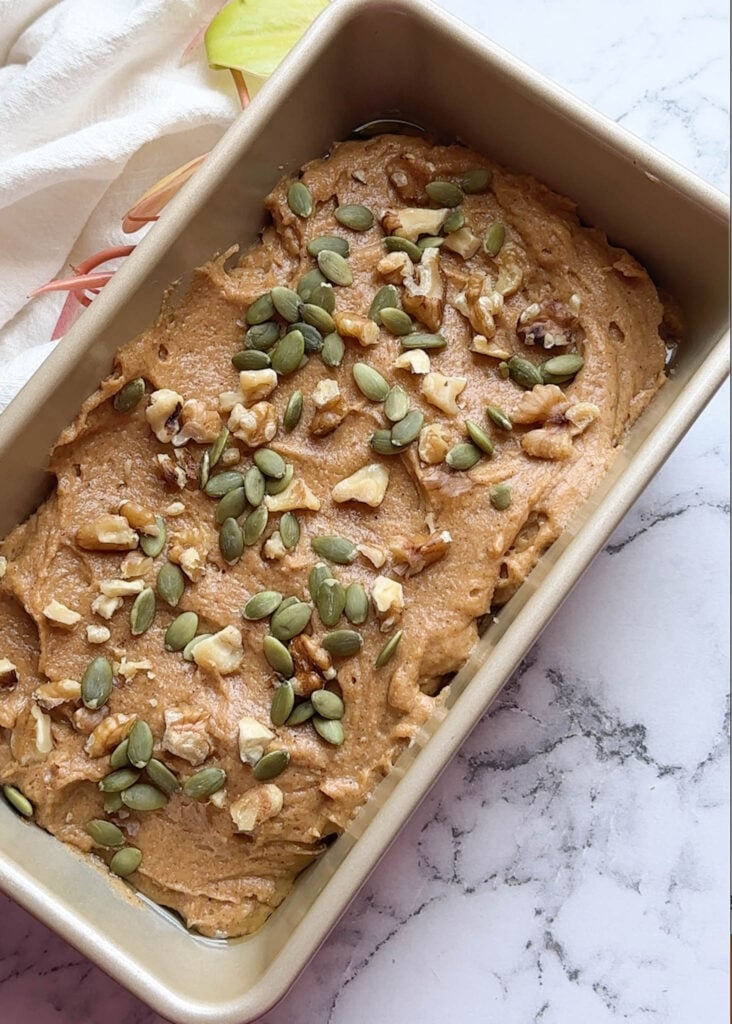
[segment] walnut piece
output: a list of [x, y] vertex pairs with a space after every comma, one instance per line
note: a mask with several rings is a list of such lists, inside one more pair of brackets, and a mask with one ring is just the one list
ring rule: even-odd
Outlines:
[[558, 300], [554, 300], [541, 305], [534, 303], [527, 307], [520, 316], [516, 331], [525, 344], [530, 346], [537, 345], [547, 349], [566, 346], [574, 341], [573, 331], [577, 323], [577, 315], [574, 308]]
[[277, 373], [269, 368], [257, 370], [240, 371], [240, 380], [241, 404], [248, 408], [267, 397], [275, 390], [278, 380]]
[[204, 402], [196, 399], [189, 399], [183, 405], [180, 416], [182, 426], [172, 439], [174, 447], [181, 447], [191, 440], [199, 444], [211, 444], [220, 433], [222, 424], [220, 416], [215, 410], [208, 408]]
[[571, 433], [575, 436], [583, 433], [600, 415], [600, 409], [596, 404], [587, 402], [580, 402], [569, 407], [564, 413], [564, 417], [572, 426]]
[[64, 703], [81, 699], [81, 686], [79, 682], [71, 679], [64, 679], [41, 684], [33, 693], [34, 699], [46, 710], [51, 710]]
[[354, 501], [373, 507], [378, 507], [382, 502], [385, 496], [389, 481], [389, 471], [382, 463], [373, 463], [365, 466], [358, 470], [348, 477], [338, 482], [332, 489], [332, 499], [339, 503]]
[[385, 564], [387, 557], [387, 553], [385, 549], [379, 545], [367, 542], [364, 542], [357, 545], [357, 549], [361, 555], [365, 558], [376, 568], [380, 568]]
[[381, 219], [385, 232], [390, 235], [396, 235], [414, 242], [422, 235], [435, 236], [439, 234], [447, 217], [451, 214], [451, 209], [431, 209], [423, 207], [404, 207], [396, 209], [387, 209]]
[[511, 357], [511, 352], [494, 341], [490, 341], [484, 335], [478, 334], [473, 336], [470, 346], [470, 351], [502, 360], [507, 360]]
[[144, 577], [153, 567], [153, 559], [139, 552], [135, 551], [127, 554], [120, 565], [120, 577], [125, 580]]
[[171, 456], [166, 453], [155, 455], [155, 463], [157, 472], [168, 486], [182, 489], [186, 486], [187, 476], [185, 470], [182, 466], [176, 464]]
[[114, 598], [100, 595], [91, 602], [91, 609], [93, 613], [109, 621], [117, 610], [122, 607], [123, 601], [121, 597]]
[[98, 551], [120, 551], [133, 550], [138, 546], [139, 536], [130, 526], [126, 519], [122, 515], [105, 514], [90, 522], [82, 525], [76, 532], [76, 542], [79, 547], [85, 550]]
[[238, 729], [238, 744], [241, 761], [253, 766], [260, 760], [268, 743], [274, 738], [275, 734], [255, 718], [250, 716], [244, 716], [239, 720]]
[[454, 251], [464, 259], [469, 259], [473, 257], [480, 247], [480, 240], [466, 225], [458, 230], [447, 235], [443, 244], [443, 248]]
[[127, 737], [137, 716], [120, 713], [112, 713], [102, 720], [93, 730], [84, 743], [84, 750], [92, 758], [100, 757], [108, 753]]
[[352, 311], [335, 312], [333, 316], [338, 334], [344, 337], [349, 337], [357, 339], [362, 347], [369, 347], [378, 343], [380, 332], [379, 325], [362, 314]]
[[341, 393], [337, 381], [329, 379], [324, 379], [319, 382], [313, 393], [313, 400], [316, 410], [309, 428], [311, 433], [315, 436], [325, 436], [337, 428], [347, 415], [349, 410]]
[[494, 317], [503, 306], [504, 302], [502, 294], [494, 288], [490, 277], [479, 274], [471, 274], [468, 278], [464, 291], [458, 294], [453, 301], [453, 307], [468, 319], [475, 332], [489, 339], [493, 338], [496, 332], [496, 327]]
[[411, 373], [417, 375], [423, 375], [429, 373], [430, 369], [430, 359], [428, 353], [422, 349], [414, 349], [403, 352], [394, 362], [394, 368], [407, 370]]
[[434, 465], [442, 463], [449, 449], [449, 442], [443, 426], [437, 422], [425, 425], [420, 432], [418, 446], [418, 453], [421, 460], [427, 464]]
[[0, 689], [5, 688], [10, 689], [16, 685], [18, 678], [17, 667], [8, 658], [0, 658]]
[[183, 406], [183, 399], [178, 393], [170, 389], [160, 389], [151, 393], [145, 413], [148, 424], [158, 440], [163, 443], [171, 442], [180, 429], [180, 416]]
[[128, 501], [125, 501], [120, 504], [119, 512], [127, 521], [132, 528], [140, 532], [150, 536], [156, 537], [159, 531], [155, 514], [149, 509], [137, 503]]
[[524, 274], [523, 265], [525, 253], [514, 243], [506, 240], [495, 260], [499, 268], [499, 272], [494, 290], [505, 298], [515, 294], [521, 286]]
[[567, 406], [567, 400], [564, 393], [556, 384], [537, 384], [531, 389], [522, 393], [518, 406], [511, 414], [511, 418], [514, 424], [522, 425], [545, 422]]
[[414, 274], [404, 280], [403, 308], [427, 327], [431, 331], [436, 331], [441, 327], [445, 301], [445, 284], [440, 271], [440, 253], [438, 248], [433, 247], [424, 250], [421, 262], [413, 270]]
[[272, 560], [282, 560], [288, 554], [288, 550], [283, 543], [280, 531], [276, 529], [265, 542], [262, 549], [262, 555], [265, 559]]
[[81, 615], [58, 601], [54, 597], [43, 609], [43, 615], [52, 625], [69, 630], [74, 628], [81, 619]]
[[44, 757], [52, 751], [54, 745], [51, 730], [51, 721], [50, 716], [46, 714], [37, 706], [31, 706], [30, 711], [30, 715], [34, 722], [34, 739], [35, 747], [39, 755]]
[[381, 258], [377, 265], [377, 269], [380, 275], [389, 283], [396, 285], [400, 285], [407, 279], [413, 276], [414, 270], [414, 266], [411, 260], [407, 254], [402, 252], [393, 252]]
[[456, 400], [465, 388], [467, 384], [467, 379], [460, 377], [448, 377], [438, 372], [431, 372], [423, 378], [421, 389], [427, 401], [450, 416], [457, 416], [460, 412]]
[[6, 573], [8, 564], [6, 556], [0, 556], [0, 580], [4, 577]]
[[396, 563], [403, 563], [397, 568], [397, 572], [403, 573], [408, 578], [421, 572], [428, 566], [442, 558], [447, 552], [452, 542], [452, 538], [448, 530], [432, 532], [427, 538], [412, 537], [395, 543], [391, 545], [391, 551]]
[[321, 507], [321, 503], [303, 480], [295, 478], [284, 491], [276, 495], [266, 495], [265, 504], [270, 512], [284, 512], [298, 509], [314, 511], [318, 511]]
[[567, 430], [539, 428], [528, 432], [521, 438], [521, 449], [531, 457], [553, 460], [565, 460], [570, 458], [574, 451], [571, 434]]
[[104, 626], [93, 624], [91, 624], [86, 627], [86, 638], [88, 643], [93, 644], [102, 644], [107, 642], [110, 638], [111, 634], [109, 629]]
[[181, 705], [180, 707], [166, 709], [164, 713], [165, 727], [162, 742], [163, 749], [195, 766], [202, 764], [212, 752], [213, 744], [209, 736], [207, 726], [210, 716], [208, 712], [190, 705]]
[[250, 789], [230, 805], [230, 813], [237, 830], [241, 832], [252, 832], [259, 825], [277, 815], [283, 807], [284, 799], [282, 791], [274, 783], [266, 783]]
[[99, 589], [103, 595], [109, 598], [123, 598], [139, 594], [144, 588], [144, 581], [141, 579], [111, 579], [109, 580], [102, 580], [99, 585]]
[[152, 671], [152, 662], [148, 659], [143, 659], [136, 661], [131, 661], [127, 659], [126, 655], [122, 655], [121, 660], [113, 663], [114, 673], [129, 681], [135, 677], [140, 672], [146, 672], [150, 678], [153, 678]]
[[224, 676], [234, 673], [240, 666], [244, 656], [241, 631], [233, 625], [228, 625], [208, 638], [197, 643], [193, 649], [192, 656], [197, 665], [207, 671]]
[[193, 527], [171, 533], [168, 554], [169, 560], [179, 566], [192, 582], [197, 582], [202, 578], [207, 548], [207, 541], [205, 531]]
[[385, 576], [378, 576], [373, 585], [371, 595], [373, 605], [382, 624], [381, 628], [386, 629], [393, 625], [404, 609], [404, 597], [402, 584]]
[[306, 697], [316, 690], [322, 688], [324, 681], [335, 677], [330, 654], [313, 638], [303, 633], [291, 640], [290, 650], [295, 666], [295, 677], [291, 680], [295, 693], [299, 696]]
[[262, 401], [257, 403], [248, 409], [239, 403], [235, 404], [228, 421], [228, 428], [235, 437], [243, 442], [250, 448], [257, 448], [268, 443], [275, 437], [278, 427], [278, 420], [276, 408], [270, 403]]

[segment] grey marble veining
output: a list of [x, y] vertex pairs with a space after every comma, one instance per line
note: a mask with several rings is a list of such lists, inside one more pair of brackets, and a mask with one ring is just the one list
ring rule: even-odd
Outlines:
[[[400, 836], [324, 946], [282, 1003], [263, 1018], [266, 1024], [396, 1024], [457, 1019], [485, 1024], [618, 1024], [719, 1024], [727, 1019], [727, 964], [728, 648], [728, 388], [710, 405], [617, 531]], [[724, 186], [728, 165], [726, 79], [727, 13], [721, 1], [676, 0], [579, 5], [573, 0], [517, 0], [501, 8], [473, 0], [444, 0], [444, 6], [717, 186]], [[6, 1024], [152, 1024], [162, 1020], [17, 907], [4, 900], [0, 905], [0, 1018]]]

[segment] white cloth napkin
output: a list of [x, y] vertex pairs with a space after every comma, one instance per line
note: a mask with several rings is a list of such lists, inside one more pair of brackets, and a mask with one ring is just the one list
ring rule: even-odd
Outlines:
[[108, 245], [132, 244], [138, 236], [123, 235], [120, 221], [127, 208], [151, 185], [166, 173], [211, 148], [239, 108], [229, 75], [208, 70], [202, 41], [189, 59], [182, 58], [188, 45], [221, 5], [217, 0], [0, 0], [0, 411], [54, 347], [48, 343], [66, 294], [47, 294], [28, 303], [28, 292], [52, 278], [70, 273], [69, 267]]

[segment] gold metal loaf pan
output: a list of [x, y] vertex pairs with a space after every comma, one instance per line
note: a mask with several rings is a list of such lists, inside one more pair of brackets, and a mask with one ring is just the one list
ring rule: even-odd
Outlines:
[[323, 15], [224, 138], [158, 224], [0, 418], [0, 536], [34, 509], [47, 488], [44, 470], [50, 445], [111, 367], [113, 352], [155, 318], [164, 287], [236, 240], [247, 246], [262, 225], [262, 198], [282, 174], [319, 155], [357, 126], [379, 117], [400, 116], [467, 143], [515, 169], [528, 171], [579, 202], [582, 218], [607, 230], [612, 240], [630, 249], [681, 303], [688, 318], [688, 332], [672, 378], [636, 426], [606, 481], [532, 574], [486, 636], [451, 688], [451, 711], [423, 731], [348, 830], [298, 881], [294, 891], [254, 937], [218, 943], [191, 936], [165, 913], [141, 901], [120, 898], [106, 876], [62, 844], [0, 806], [0, 887], [167, 1018], [183, 1024], [241, 1024], [262, 1014], [281, 997], [317, 949], [377, 861], [619, 521], [722, 382], [727, 372], [727, 202], [720, 194], [466, 28], [421, 0], [340, 0]]

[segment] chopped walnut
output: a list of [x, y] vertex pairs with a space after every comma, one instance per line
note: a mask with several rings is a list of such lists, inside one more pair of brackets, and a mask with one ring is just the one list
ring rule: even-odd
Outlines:
[[[577, 323], [577, 315], [570, 306], [556, 299], [539, 306], [534, 313], [534, 304], [526, 309], [519, 319], [516, 331], [525, 344], [530, 346], [537, 345], [547, 349], [566, 346], [574, 341], [573, 331]], [[528, 317], [529, 309], [533, 314]]]
[[315, 436], [325, 436], [337, 428], [347, 415], [349, 410], [341, 393], [337, 381], [329, 379], [324, 379], [319, 382], [313, 393], [313, 399], [316, 411], [310, 424], [310, 432]]
[[222, 424], [220, 416], [215, 410], [208, 408], [204, 402], [196, 399], [189, 399], [183, 405], [180, 416], [182, 426], [172, 439], [174, 447], [181, 447], [191, 440], [199, 444], [208, 444], [213, 442], [220, 433]]
[[365, 542], [357, 545], [357, 549], [361, 555], [365, 558], [376, 568], [380, 568], [385, 564], [387, 557], [387, 552], [382, 546], [371, 543]]
[[427, 248], [423, 253], [422, 260], [414, 270], [414, 275], [405, 279], [403, 301], [404, 309], [427, 327], [431, 331], [437, 331], [441, 325], [445, 302], [445, 285], [440, 270], [440, 253], [438, 248]]
[[396, 209], [387, 209], [381, 219], [385, 232], [390, 235], [396, 235], [414, 242], [422, 235], [437, 236], [440, 232], [446, 219], [450, 213], [450, 209], [431, 209], [423, 207], [403, 207]]
[[7, 569], [8, 562], [6, 556], [0, 556], [0, 580], [5, 576]]
[[415, 537], [403, 540], [391, 545], [391, 552], [396, 562], [401, 563], [397, 571], [408, 577], [414, 576], [430, 565], [442, 558], [447, 552], [452, 542], [452, 538], [448, 530], [432, 532], [426, 539]]
[[120, 566], [120, 577], [125, 580], [144, 577], [153, 567], [153, 558], [144, 555], [140, 552], [135, 551], [126, 555]]
[[378, 576], [373, 585], [371, 595], [373, 605], [381, 622], [382, 631], [390, 628], [401, 614], [404, 608], [404, 597], [402, 584], [385, 576]]
[[414, 266], [411, 260], [407, 254], [402, 252], [393, 252], [381, 258], [377, 265], [377, 269], [379, 273], [387, 282], [395, 285], [399, 285], [412, 276], [414, 272]]
[[166, 453], [155, 455], [155, 463], [157, 472], [168, 486], [175, 487], [182, 489], [186, 486], [187, 475], [183, 467], [176, 464], [172, 457]]
[[144, 580], [139, 579], [118, 579], [102, 580], [99, 585], [99, 589], [104, 596], [111, 598], [123, 598], [139, 594], [144, 588]]
[[139, 672], [143, 672], [147, 673], [148, 677], [152, 678], [152, 662], [148, 659], [144, 659], [137, 661], [130, 661], [124, 654], [119, 662], [114, 662], [113, 666], [115, 674], [120, 676], [128, 682], [136, 676]]
[[449, 377], [437, 372], [431, 372], [423, 378], [421, 389], [427, 401], [450, 416], [457, 416], [460, 412], [456, 400], [465, 388], [467, 384], [467, 379], [460, 377]]
[[499, 273], [494, 289], [505, 298], [515, 294], [521, 286], [524, 274], [523, 265], [524, 252], [519, 247], [510, 241], [506, 241], [495, 260], [499, 268]]
[[464, 259], [469, 259], [473, 257], [480, 247], [480, 240], [466, 225], [458, 230], [447, 235], [443, 244], [443, 248], [454, 251]]
[[93, 624], [86, 626], [86, 638], [88, 643], [97, 645], [105, 643], [109, 640], [111, 635], [110, 631], [107, 627]]
[[238, 744], [241, 761], [253, 766], [262, 758], [267, 744], [276, 736], [273, 732], [255, 718], [250, 716], [245, 716], [240, 719], [238, 726]]
[[332, 499], [339, 503], [354, 501], [374, 507], [378, 507], [382, 502], [385, 496], [389, 481], [389, 471], [382, 463], [374, 463], [365, 466], [358, 470], [348, 477], [338, 482], [332, 489]]
[[336, 312], [332, 315], [339, 335], [357, 339], [362, 347], [374, 346], [378, 342], [380, 332], [378, 324], [362, 314], [352, 311]]
[[106, 706], [98, 710], [92, 711], [83, 706], [78, 708], [73, 712], [72, 717], [73, 725], [75, 730], [83, 735], [89, 735], [106, 716], [110, 712]]
[[600, 410], [598, 406], [593, 403], [585, 402], [581, 402], [570, 406], [564, 413], [564, 417], [572, 426], [571, 433], [575, 436], [583, 433], [600, 415]]
[[231, 804], [229, 810], [237, 831], [242, 832], [252, 832], [259, 825], [275, 816], [281, 811], [284, 801], [283, 793], [278, 786], [272, 783], [266, 783], [250, 789]]
[[429, 373], [430, 369], [430, 359], [428, 353], [422, 349], [414, 349], [403, 352], [394, 362], [394, 368], [407, 370], [411, 373], [417, 375], [423, 375]]
[[262, 549], [262, 554], [265, 559], [272, 560], [282, 560], [288, 554], [288, 550], [284, 544], [279, 530], [275, 530], [272, 534], [265, 542]]
[[122, 607], [123, 601], [120, 597], [114, 598], [100, 595], [91, 602], [91, 609], [93, 613], [108, 621], [112, 618], [115, 612]]
[[34, 741], [36, 749], [40, 755], [45, 756], [53, 750], [53, 740], [51, 730], [51, 721], [50, 716], [46, 714], [37, 706], [31, 706], [30, 710], [30, 714], [34, 721]]
[[193, 528], [189, 528], [171, 533], [168, 554], [168, 559], [178, 565], [192, 582], [197, 582], [202, 578], [207, 546], [207, 539], [204, 530]]
[[178, 517], [185, 513], [185, 506], [183, 502], [179, 501], [175, 501], [168, 505], [164, 510], [166, 515], [170, 517]]
[[120, 504], [119, 512], [127, 521], [132, 528], [140, 532], [150, 536], [158, 536], [158, 527], [155, 515], [151, 510], [137, 503], [128, 501], [125, 501]]
[[170, 389], [160, 389], [151, 393], [145, 413], [147, 421], [158, 440], [163, 443], [171, 442], [180, 429], [180, 416], [183, 406], [183, 399], [178, 393]]
[[275, 390], [278, 380], [277, 373], [270, 368], [256, 370], [240, 371], [240, 379], [241, 403], [247, 408], [266, 398]]
[[64, 703], [81, 699], [81, 687], [80, 682], [70, 679], [64, 679], [40, 684], [33, 693], [34, 699], [46, 710], [51, 710]]
[[84, 750], [92, 758], [100, 757], [108, 753], [127, 737], [137, 717], [133, 714], [113, 713], [104, 718], [94, 729], [88, 737], [84, 744]]
[[0, 689], [4, 688], [8, 689], [14, 687], [18, 679], [17, 667], [8, 658], [0, 658]]
[[539, 428], [528, 432], [521, 438], [521, 446], [524, 452], [533, 457], [551, 460], [565, 460], [571, 457], [574, 451], [574, 447], [570, 433], [564, 430]]
[[51, 732], [51, 719], [35, 703], [17, 715], [10, 737], [10, 748], [13, 758], [21, 764], [25, 765], [44, 760], [53, 748], [53, 740]]
[[130, 526], [126, 519], [122, 515], [105, 514], [92, 521], [81, 526], [76, 532], [76, 542], [79, 547], [85, 550], [100, 551], [111, 550], [118, 551], [133, 550], [138, 546], [139, 536]]
[[58, 601], [54, 597], [43, 609], [43, 616], [53, 625], [65, 629], [73, 629], [81, 619], [81, 615]]
[[423, 427], [419, 434], [418, 451], [420, 459], [427, 464], [434, 465], [442, 463], [449, 449], [449, 442], [443, 426], [438, 423], [432, 423]]
[[537, 384], [530, 390], [522, 393], [518, 406], [511, 414], [511, 418], [514, 424], [520, 425], [538, 423], [542, 423], [555, 416], [560, 409], [566, 408], [567, 400], [564, 393], [556, 384]]
[[468, 319], [475, 332], [482, 335], [488, 339], [493, 338], [496, 332], [494, 317], [504, 305], [503, 295], [492, 286], [491, 278], [478, 274], [471, 274], [468, 278], [464, 291], [457, 295], [453, 301], [453, 307]]
[[250, 448], [256, 448], [266, 444], [275, 437], [278, 427], [278, 420], [276, 408], [270, 403], [262, 401], [257, 403], [248, 409], [238, 403], [233, 407], [228, 423], [228, 428], [235, 437], [242, 441]]
[[197, 643], [193, 649], [192, 656], [197, 665], [205, 670], [222, 675], [230, 675], [240, 667], [244, 656], [241, 631], [236, 627], [231, 625], [225, 627], [211, 636]]
[[300, 509], [304, 510], [317, 511], [321, 508], [321, 503], [303, 480], [296, 477], [284, 491], [276, 495], [266, 495], [265, 504], [270, 512], [282, 512]]
[[316, 690], [322, 688], [324, 681], [335, 676], [330, 655], [314, 638], [302, 633], [291, 641], [290, 650], [295, 666], [295, 676], [291, 681], [295, 693], [299, 696], [306, 697]]
[[483, 355], [502, 360], [507, 360], [511, 357], [511, 352], [493, 341], [489, 341], [484, 335], [478, 334], [473, 337], [470, 346], [470, 351]]
[[202, 764], [209, 756], [214, 748], [207, 727], [210, 716], [208, 712], [190, 705], [182, 705], [177, 708], [169, 708], [164, 711], [165, 729], [162, 741], [163, 749], [195, 766]]

